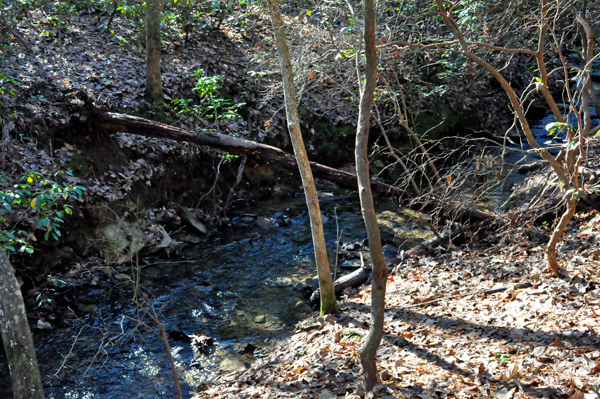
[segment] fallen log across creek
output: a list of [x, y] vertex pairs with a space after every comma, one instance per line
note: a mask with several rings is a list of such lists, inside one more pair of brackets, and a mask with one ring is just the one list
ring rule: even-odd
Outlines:
[[[102, 111], [98, 108], [91, 106], [86, 113], [79, 117], [79, 123], [86, 123], [92, 128], [108, 132], [119, 132], [135, 134], [150, 137], [163, 138], [192, 143], [219, 149], [238, 155], [245, 155], [262, 161], [266, 163], [272, 163], [293, 171], [297, 170], [297, 164], [294, 156], [276, 147], [241, 138], [210, 132], [196, 132], [175, 127], [143, 118], [128, 115]], [[443, 201], [432, 198], [417, 198], [407, 191], [372, 179], [371, 184], [372, 191], [376, 194], [393, 197], [398, 197], [400, 205], [420, 212], [438, 212], [444, 219], [464, 222], [487, 221], [494, 221], [498, 219], [495, 215], [473, 208], [466, 207], [460, 204], [448, 201]], [[357, 178], [355, 174], [332, 168], [315, 162], [311, 162], [311, 168], [314, 176], [336, 183], [344, 187], [357, 189]]]

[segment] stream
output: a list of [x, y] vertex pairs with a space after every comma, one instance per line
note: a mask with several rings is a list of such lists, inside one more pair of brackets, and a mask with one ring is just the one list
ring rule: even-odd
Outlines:
[[[200, 383], [213, 380], [219, 373], [248, 367], [258, 357], [267, 352], [273, 343], [289, 335], [299, 321], [311, 314], [312, 310], [302, 293], [293, 288], [296, 283], [316, 284], [310, 228], [303, 195], [293, 198], [265, 203], [247, 213], [232, 219], [232, 224], [224, 234], [202, 240], [183, 249], [180, 255], [167, 260], [152, 257], [141, 259], [138, 264], [141, 291], [148, 294], [147, 308], [155, 310], [169, 332], [171, 348], [179, 371], [185, 398]], [[173, 379], [163, 344], [150, 330], [133, 320], [137, 311], [131, 299], [133, 295], [129, 289], [116, 296], [113, 288], [100, 285], [75, 302], [75, 316], [51, 332], [35, 330], [38, 357], [48, 399], [75, 398], [170, 398], [175, 396]], [[337, 276], [350, 272], [360, 264], [359, 251], [368, 259], [368, 249], [357, 194], [338, 192], [320, 192], [325, 233], [331, 263], [335, 263], [336, 239], [339, 230], [342, 254]], [[413, 212], [399, 209], [393, 201], [379, 201], [376, 206], [388, 257], [398, 249], [409, 248], [432, 236], [430, 231], [420, 223]], [[195, 349], [189, 341], [191, 335], [206, 335], [214, 340], [206, 351]], [[131, 265], [117, 266], [117, 272], [124, 274], [135, 272]], [[150, 327], [157, 327], [147, 318]]]

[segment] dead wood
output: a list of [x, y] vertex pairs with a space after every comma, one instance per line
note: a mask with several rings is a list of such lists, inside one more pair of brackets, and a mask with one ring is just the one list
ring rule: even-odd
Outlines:
[[[361, 285], [366, 282], [371, 275], [372, 269], [365, 267], [361, 267], [355, 271], [338, 279], [334, 283], [334, 290], [337, 297], [347, 288], [357, 287]], [[310, 298], [311, 303], [315, 305], [319, 303], [320, 297], [320, 293], [319, 288], [313, 292]]]
[[410, 249], [404, 253], [404, 256], [410, 256], [427, 254], [432, 250], [442, 245], [450, 242], [454, 245], [459, 245], [463, 243], [465, 239], [465, 228], [462, 226], [453, 226], [450, 230], [442, 234], [425, 241], [419, 245]]
[[422, 307], [430, 305], [436, 304], [443, 301], [467, 296], [476, 295], [489, 295], [495, 293], [506, 291], [510, 289], [522, 289], [529, 288], [533, 286], [531, 283], [526, 282], [524, 283], [520, 283], [509, 286], [498, 287], [486, 290], [479, 290], [467, 292], [436, 299], [430, 300], [415, 304], [402, 307], [396, 309], [400, 311], [413, 308]]
[[[219, 149], [235, 154], [248, 156], [268, 163], [272, 163], [293, 171], [298, 169], [295, 157], [276, 147], [244, 139], [211, 132], [196, 132], [129, 115], [107, 112], [92, 108], [87, 117], [80, 118], [80, 122], [87, 122], [90, 127], [104, 131], [130, 133], [150, 137], [165, 138], [183, 142], [187, 142]], [[438, 212], [447, 220], [454, 220], [466, 222], [498, 220], [495, 215], [447, 201], [442, 201], [431, 198], [416, 198], [407, 191], [372, 179], [371, 184], [372, 191], [379, 195], [397, 197], [401, 205], [417, 211], [430, 212]], [[329, 167], [315, 162], [310, 163], [313, 174], [317, 177], [334, 182], [345, 188], [357, 189], [357, 178], [354, 174]]]

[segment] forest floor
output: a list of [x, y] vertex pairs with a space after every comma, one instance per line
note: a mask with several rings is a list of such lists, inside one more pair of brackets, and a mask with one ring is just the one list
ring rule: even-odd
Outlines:
[[[544, 249], [545, 237], [525, 228], [518, 229], [494, 245], [471, 244], [425, 256], [408, 259], [398, 264], [388, 278], [385, 335], [378, 353], [381, 384], [373, 397], [384, 398], [475, 398], [492, 397], [503, 399], [534, 397], [584, 399], [597, 399], [600, 387], [600, 343], [598, 314], [600, 310], [600, 213], [579, 214], [569, 227], [561, 249], [565, 259], [563, 278], [550, 277], [546, 269]], [[368, 332], [370, 288], [366, 286], [358, 291], [352, 289], [340, 302], [339, 314], [323, 317], [315, 316], [299, 325], [294, 334], [246, 370], [225, 374], [212, 384], [200, 386], [196, 398], [361, 398], [365, 396], [361, 383], [362, 375], [358, 352]], [[529, 283], [531, 287], [518, 289], [517, 284]], [[499, 292], [485, 294], [486, 290], [504, 288]], [[422, 304], [435, 299], [441, 300], [429, 305]], [[491, 235], [489, 241], [499, 239]]]

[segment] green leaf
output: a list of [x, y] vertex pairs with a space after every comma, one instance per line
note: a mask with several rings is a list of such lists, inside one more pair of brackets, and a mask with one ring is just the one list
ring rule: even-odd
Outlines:
[[39, 221], [38, 225], [40, 226], [38, 227], [45, 227], [49, 225], [50, 223], [50, 219], [47, 217]]
[[4, 247], [12, 252], [14, 252], [17, 250], [12, 246], [6, 246]]
[[44, 239], [47, 241], [48, 240], [50, 235], [50, 231], [47, 231], [44, 236]]

